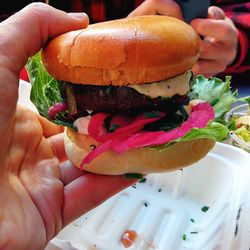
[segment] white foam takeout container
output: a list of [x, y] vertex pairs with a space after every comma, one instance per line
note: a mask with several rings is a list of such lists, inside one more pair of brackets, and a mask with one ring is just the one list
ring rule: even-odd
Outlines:
[[[231, 112], [226, 113], [225, 118], [225, 119], [227, 122], [231, 120], [233, 116], [237, 118], [243, 116], [248, 115], [249, 111], [249, 105], [247, 104], [242, 104], [234, 107], [229, 111]], [[228, 139], [227, 139], [226, 143], [239, 147], [248, 152], [250, 152], [250, 145], [248, 144], [243, 140], [235, 133], [232, 131], [230, 131]]]
[[[138, 236], [134, 243], [129, 249], [139, 249], [176, 250], [180, 249], [197, 250], [249, 250], [250, 244], [250, 154], [238, 148], [225, 144], [217, 143], [213, 150], [201, 161], [185, 169], [163, 174], [151, 174], [146, 177], [146, 182], [137, 184], [124, 190], [95, 209], [84, 215], [69, 225], [57, 235], [46, 249], [115, 250], [125, 249], [121, 244], [120, 239], [125, 230], [134, 230]], [[34, 108], [29, 102], [29, 87], [21, 81], [19, 103]], [[205, 206], [210, 208], [205, 212], [201, 209]]]

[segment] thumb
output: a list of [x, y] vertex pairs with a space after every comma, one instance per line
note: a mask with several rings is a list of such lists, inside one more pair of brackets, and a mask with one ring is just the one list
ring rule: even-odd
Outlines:
[[220, 20], [223, 19], [221, 20], [225, 19], [225, 15], [224, 11], [220, 8], [216, 6], [210, 6], [208, 10], [208, 18], [213, 19], [218, 19]]
[[69, 14], [42, 3], [32, 3], [5, 21], [0, 24], [0, 50], [1, 56], [5, 56], [8, 60], [8, 64], [3, 66], [9, 66], [18, 73], [27, 61], [28, 57], [34, 54], [44, 46], [49, 39], [71, 30], [85, 28], [88, 24], [88, 16], [84, 13], [79, 13]]
[[[11, 120], [12, 122], [16, 106], [18, 93], [19, 73], [26, 63], [28, 58], [41, 49], [49, 39], [71, 30], [85, 28], [88, 24], [88, 18], [86, 14], [68, 14], [62, 11], [57, 10], [45, 4], [39, 3], [34, 3], [29, 5], [5, 21], [0, 24], [0, 107], [0, 137], [1, 141], [5, 141], [3, 139], [11, 134]], [[6, 131], [10, 131], [10, 133], [6, 133]]]

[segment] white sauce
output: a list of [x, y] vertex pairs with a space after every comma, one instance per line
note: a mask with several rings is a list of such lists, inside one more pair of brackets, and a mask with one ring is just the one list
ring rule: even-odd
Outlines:
[[92, 116], [87, 116], [85, 117], [81, 117], [77, 119], [74, 121], [73, 126], [77, 128], [78, 133], [88, 135], [88, 127], [91, 117]]
[[163, 97], [171, 97], [175, 95], [175, 94], [184, 95], [189, 91], [189, 85], [190, 79], [192, 75], [191, 71], [188, 71], [183, 74], [176, 77], [170, 79], [152, 83], [135, 85], [128, 85], [128, 87], [130, 87], [134, 89], [140, 93], [143, 94], [152, 98], [156, 98], [160, 96]]

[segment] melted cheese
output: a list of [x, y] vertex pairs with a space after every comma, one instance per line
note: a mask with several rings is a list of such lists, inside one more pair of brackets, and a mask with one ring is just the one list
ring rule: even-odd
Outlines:
[[151, 97], [149, 98], [166, 97], [171, 97], [175, 95], [175, 94], [184, 95], [189, 91], [189, 85], [190, 79], [192, 75], [191, 71], [187, 72], [185, 72], [185, 73], [176, 77], [170, 79], [157, 82], [150, 83], [137, 85], [128, 85], [128, 87], [130, 87], [142, 94]]

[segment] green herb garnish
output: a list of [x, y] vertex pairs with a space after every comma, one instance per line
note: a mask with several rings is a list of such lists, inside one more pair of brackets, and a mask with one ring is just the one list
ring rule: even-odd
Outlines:
[[237, 128], [235, 120], [231, 119], [227, 125], [227, 128], [230, 130], [236, 130]]
[[219, 98], [215, 98], [210, 102], [211, 106], [214, 106], [219, 100]]
[[147, 179], [146, 178], [142, 178], [139, 182], [140, 183], [145, 183]]
[[144, 117], [147, 118], [155, 118], [160, 117], [160, 112], [158, 111], [153, 111], [149, 112], [144, 112]]
[[111, 94], [112, 92], [112, 86], [111, 85], [107, 87], [105, 91], [106, 94]]
[[138, 173], [128, 173], [123, 175], [125, 176], [123, 177], [130, 179], [142, 179], [143, 177], [143, 175]]
[[119, 124], [112, 124], [109, 129], [109, 132], [113, 132], [117, 129], [121, 127], [120, 126]]
[[193, 224], [195, 221], [192, 217], [190, 220]]
[[186, 240], [186, 234], [183, 234], [182, 237], [183, 240]]
[[158, 192], [161, 192], [163, 190], [160, 188], [159, 187]]
[[183, 105], [180, 105], [179, 108], [179, 110], [183, 117], [183, 118], [185, 122], [188, 118], [189, 117], [186, 111], [186, 110]]
[[198, 232], [196, 231], [192, 231], [194, 232], [190, 232], [190, 234], [198, 234]]
[[207, 212], [209, 210], [209, 206], [204, 206], [200, 209], [204, 212]]

